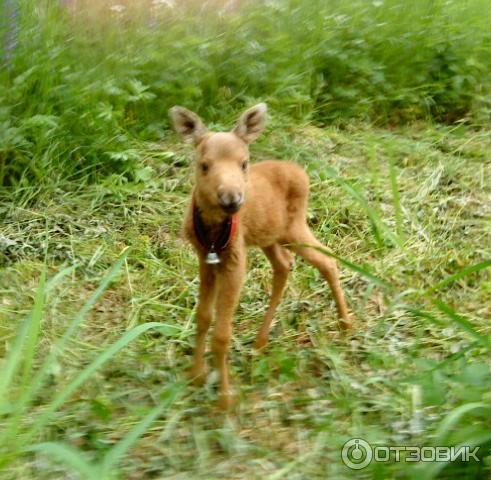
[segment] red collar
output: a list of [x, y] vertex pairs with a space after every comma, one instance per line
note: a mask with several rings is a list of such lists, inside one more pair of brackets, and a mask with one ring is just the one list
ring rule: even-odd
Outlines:
[[208, 252], [213, 252], [217, 253], [226, 249], [230, 243], [237, 229], [237, 214], [232, 215], [224, 220], [216, 238], [210, 238], [208, 232], [200, 214], [199, 208], [193, 205], [193, 227], [195, 235], [202, 247]]

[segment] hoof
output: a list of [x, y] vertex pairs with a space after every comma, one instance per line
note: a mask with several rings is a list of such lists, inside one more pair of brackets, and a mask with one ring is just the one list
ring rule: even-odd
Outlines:
[[343, 318], [339, 318], [339, 325], [341, 330], [344, 331], [348, 331], [352, 328], [352, 324], [351, 315], [347, 315], [349, 316]]
[[230, 393], [221, 393], [219, 396], [218, 402], [218, 406], [221, 410], [226, 411], [230, 410], [230, 408], [234, 405], [235, 401], [233, 394], [229, 392]]
[[340, 321], [340, 329], [343, 331], [347, 331], [351, 329], [352, 327], [352, 323], [348, 320], [343, 320], [345, 319], [341, 320]]
[[257, 350], [261, 350], [265, 348], [267, 346], [268, 342], [268, 338], [266, 337], [257, 337], [254, 343], [254, 348]]
[[207, 376], [207, 372], [205, 368], [198, 369], [194, 367], [189, 371], [189, 377], [193, 384], [199, 386], [203, 386], [206, 382]]

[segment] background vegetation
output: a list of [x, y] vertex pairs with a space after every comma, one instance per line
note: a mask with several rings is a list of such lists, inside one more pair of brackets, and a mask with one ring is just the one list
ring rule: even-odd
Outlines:
[[[6, 15], [4, 51], [5, 64], [0, 78], [1, 166], [0, 184], [50, 183], [58, 179], [125, 171], [133, 179], [141, 162], [136, 152], [141, 142], [165, 140], [168, 132], [167, 109], [174, 104], [184, 104], [201, 112], [208, 121], [228, 121], [234, 112], [258, 98], [268, 101], [274, 112], [295, 120], [312, 120], [319, 125], [347, 122], [353, 117], [391, 125], [414, 119], [432, 119], [445, 122], [465, 121], [477, 125], [489, 120], [491, 84], [491, 14], [487, 0], [457, 1], [325, 1], [203, 2], [128, 2], [115, 5], [108, 2], [66, 1], [63, 9], [55, 2], [21, 2], [16, 15]], [[4, 0], [4, 9], [8, 14], [16, 0]]]
[[[361, 478], [488, 478], [491, 470], [490, 276], [491, 214], [490, 173], [491, 11], [486, 0], [384, 1], [124, 2], [3, 0], [1, 4], [0, 143], [0, 473], [1, 479], [112, 478], [349, 478], [355, 474], [340, 462], [341, 447], [351, 437], [362, 437], [376, 445], [479, 445], [481, 462], [444, 464], [374, 463], [356, 474]], [[239, 400], [235, 413], [225, 417], [215, 410], [215, 375], [202, 390], [188, 387], [185, 375], [193, 342], [197, 281], [194, 254], [178, 235], [191, 184], [191, 152], [169, 131], [167, 108], [178, 103], [198, 111], [213, 129], [230, 128], [240, 109], [260, 100], [270, 104], [269, 128], [253, 148], [253, 157], [293, 159], [305, 167], [313, 180], [309, 223], [342, 263], [342, 280], [357, 326], [349, 336], [339, 336], [331, 297], [317, 273], [297, 261], [267, 353], [255, 355], [250, 346], [268, 299], [270, 272], [265, 258], [251, 250], [249, 276], [237, 315], [231, 360]]]

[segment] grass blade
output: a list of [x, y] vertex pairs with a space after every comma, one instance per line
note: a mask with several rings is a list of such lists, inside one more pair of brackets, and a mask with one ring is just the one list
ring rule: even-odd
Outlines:
[[[55, 345], [52, 351], [52, 355], [55, 356], [63, 352], [64, 349], [67, 342], [77, 328], [82, 322], [87, 314], [93, 307], [100, 297], [105, 291], [118, 273], [125, 261], [129, 252], [129, 249], [125, 249], [115, 263], [104, 277], [97, 288], [79, 311], [70, 324], [64, 335], [62, 337]], [[47, 359], [48, 363], [51, 359], [51, 354]]]
[[433, 302], [439, 310], [445, 314], [449, 318], [463, 330], [464, 330], [472, 336], [484, 346], [488, 348], [490, 347], [490, 341], [488, 336], [480, 334], [481, 333], [477, 332], [471, 322], [464, 317], [460, 315], [448, 305], [436, 298]]
[[168, 328], [173, 326], [157, 322], [150, 322], [138, 326], [131, 330], [126, 332], [121, 338], [101, 353], [85, 368], [80, 372], [78, 376], [74, 379], [52, 400], [43, 413], [34, 423], [27, 437], [31, 438], [41, 430], [50, 420], [52, 415], [70, 396], [77, 388], [81, 385], [99, 368], [119, 351], [140, 335], [150, 329], [162, 327]]
[[[451, 308], [440, 301], [437, 300], [433, 302], [442, 312], [447, 314], [460, 328], [468, 333], [477, 340], [478, 343], [487, 348], [491, 347], [488, 337], [477, 332], [468, 320], [456, 314]], [[446, 322], [427, 312], [416, 309], [409, 308], [408, 311], [417, 317], [424, 318], [439, 326], [445, 326]]]
[[368, 201], [360, 190], [352, 184], [341, 178], [339, 176], [333, 169], [327, 168], [325, 171], [327, 175], [339, 184], [350, 196], [356, 200], [365, 211], [371, 223], [376, 241], [379, 248], [383, 248], [383, 240], [380, 233], [382, 232], [389, 239], [393, 245], [403, 248], [404, 246], [400, 238], [395, 234], [390, 229], [381, 218], [374, 208], [370, 206]]
[[87, 460], [81, 451], [75, 448], [65, 444], [54, 442], [47, 442], [38, 444], [30, 448], [29, 450], [43, 454], [53, 458], [59, 463], [65, 465], [82, 476], [82, 478], [88, 480], [102, 480], [98, 469]]
[[389, 154], [389, 170], [391, 187], [394, 207], [396, 224], [396, 229], [398, 237], [402, 241], [404, 241], [403, 220], [403, 213], [401, 207], [399, 190], [397, 180], [397, 173], [395, 169], [393, 154]]
[[21, 325], [11, 350], [7, 356], [0, 374], [0, 413], [4, 407], [5, 409], [6, 396], [6, 392], [10, 385], [13, 377], [19, 367], [20, 367], [24, 341], [28, 331], [31, 320], [32, 314], [30, 314]]
[[472, 273], [488, 268], [491, 264], [491, 260], [487, 260], [464, 268], [444, 279], [433, 286], [429, 291], [432, 292], [436, 291], [464, 277]]
[[45, 360], [42, 366], [31, 381], [31, 385], [29, 397], [32, 397], [42, 385], [44, 379], [56, 359], [64, 350], [66, 344], [77, 328], [82, 322], [89, 311], [90, 311], [109, 285], [121, 268], [127, 255], [127, 249], [105, 276], [97, 288], [75, 316], [62, 337], [58, 340]]
[[22, 389], [28, 388], [32, 366], [38, 342], [38, 337], [44, 309], [46, 293], [46, 266], [41, 273], [41, 277], [35, 299], [28, 331], [26, 345], [24, 351], [24, 362], [22, 378]]
[[150, 426], [175, 400], [182, 391], [185, 385], [184, 383], [177, 383], [165, 391], [164, 398], [159, 405], [155, 407], [138, 423], [106, 454], [102, 463], [102, 470], [103, 474], [107, 475], [112, 471], [119, 460], [145, 432]]
[[[43, 362], [41, 367], [29, 382], [29, 387], [24, 389], [23, 393], [16, 403], [14, 413], [10, 419], [8, 426], [2, 433], [0, 437], [0, 441], [4, 442], [8, 438], [14, 439], [22, 416], [23, 412], [31, 400], [43, 385], [44, 380], [49, 372], [58, 355], [62, 353], [69, 339], [84, 319], [86, 315], [94, 305], [121, 268], [128, 253], [126, 249], [118, 260], [105, 276], [97, 288], [74, 318], [60, 340], [56, 343], [48, 356]], [[23, 339], [27, 333], [19, 334], [19, 339], [14, 348], [14, 354], [17, 358], [20, 355]], [[64, 275], [70, 272], [70, 269], [64, 269]], [[56, 276], [57, 281], [61, 280], [64, 276]]]
[[373, 283], [379, 286], [389, 290], [393, 290], [393, 286], [384, 280], [377, 276], [371, 273], [366, 269], [343, 258], [335, 254], [328, 249], [316, 246], [312, 246], [307, 244], [303, 244], [299, 246], [313, 248], [335, 259], [340, 263], [350, 269], [358, 273], [369, 280]]
[[[25, 379], [31, 366], [38, 335], [40, 323], [44, 306], [46, 275], [46, 269], [43, 269], [35, 298], [33, 309], [21, 325], [12, 348], [9, 353], [6, 359], [0, 375], [0, 403], [6, 400], [6, 393], [11, 384], [13, 378], [20, 366], [25, 355], [25, 359], [23, 377]], [[27, 346], [24, 345], [27, 339]]]
[[482, 402], [475, 402], [462, 405], [458, 407], [453, 410], [443, 419], [435, 433], [435, 445], [445, 445], [446, 437], [453, 427], [454, 428], [464, 415], [474, 410], [479, 409], [490, 409], [490, 405]]

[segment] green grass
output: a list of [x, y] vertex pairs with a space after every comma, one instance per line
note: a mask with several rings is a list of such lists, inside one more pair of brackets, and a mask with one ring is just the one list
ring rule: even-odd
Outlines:
[[[8, 480], [193, 478], [344, 479], [355, 474], [341, 463], [341, 446], [352, 437], [361, 437], [376, 445], [479, 445], [480, 463], [373, 463], [356, 475], [361, 478], [489, 478], [491, 470], [491, 344], [491, 227], [490, 176], [491, 12], [486, 1], [286, 1], [244, 2], [226, 11], [221, 0], [149, 7], [144, 1], [119, 13], [109, 10], [108, 2], [93, 2], [93, 11], [60, 9], [56, 2], [20, 0], [19, 30], [12, 30], [12, 20], [0, 22], [0, 134], [0, 478]], [[168, 128], [167, 108], [180, 103], [198, 111], [213, 129], [230, 128], [240, 109], [260, 99], [268, 102], [271, 114], [267, 130], [252, 148], [254, 161], [269, 158], [292, 159], [305, 167], [312, 180], [309, 224], [342, 267], [342, 283], [356, 324], [348, 336], [339, 334], [332, 297], [318, 273], [297, 260], [266, 352], [255, 354], [251, 345], [267, 304], [271, 273], [266, 259], [257, 250], [250, 251], [248, 278], [235, 319], [230, 362], [238, 398], [236, 410], [226, 417], [216, 409], [216, 373], [202, 389], [188, 386], [186, 374], [194, 342], [194, 317], [198, 287], [195, 255], [179, 234], [192, 183], [192, 153]], [[16, 49], [8, 56], [11, 33], [18, 32]]]
[[250, 251], [248, 279], [236, 317], [230, 362], [238, 395], [237, 411], [228, 417], [217, 412], [214, 374], [202, 389], [185, 385], [193, 342], [197, 279], [196, 261], [191, 248], [180, 239], [179, 230], [191, 183], [190, 151], [171, 136], [160, 151], [139, 150], [142, 166], [150, 172], [147, 181], [129, 182], [116, 174], [95, 185], [65, 184], [63, 190], [38, 194], [34, 204], [28, 188], [21, 192], [27, 202], [3, 200], [0, 348], [7, 359], [3, 369], [0, 463], [3, 479], [66, 478], [67, 472], [80, 472], [80, 478], [301, 478], [350, 478], [353, 473], [340, 462], [341, 445], [355, 435], [379, 445], [481, 445], [482, 464], [423, 465], [374, 463], [358, 476], [367, 478], [485, 478], [491, 467], [489, 460], [491, 407], [489, 277], [491, 233], [489, 227], [490, 203], [485, 179], [490, 177], [490, 137], [465, 127], [445, 127], [422, 123], [390, 130], [355, 123], [348, 129], [320, 129], [307, 124], [269, 129], [253, 148], [254, 158], [290, 158], [305, 166], [313, 180], [308, 222], [341, 262], [343, 287], [356, 320], [354, 332], [346, 337], [339, 335], [332, 298], [318, 273], [298, 260], [291, 276], [268, 351], [259, 355], [252, 352], [252, 342], [266, 304], [271, 272], [260, 251]]
[[[446, 123], [461, 122], [475, 126], [488, 125], [491, 111], [491, 12], [487, 0], [451, 1], [354, 0], [350, 2], [315, 0], [241, 1], [236, 8], [224, 8], [225, 0], [206, 1], [177, 2], [173, 8], [161, 4], [149, 9], [147, 1], [121, 3], [134, 5], [119, 13], [109, 10], [110, 1], [79, 0], [77, 5], [92, 4], [90, 11], [57, 8], [57, 2], [20, 0], [18, 43], [11, 59], [0, 72], [0, 185], [13, 186], [43, 185], [47, 189], [67, 179], [94, 180], [112, 173], [123, 173], [130, 180], [146, 175], [140, 168], [141, 145], [168, 140], [168, 108], [178, 103], [199, 111], [207, 121], [228, 122], [246, 105], [265, 99], [273, 111], [287, 120], [313, 121], [318, 125], [345, 124], [357, 118], [383, 125], [396, 125], [424, 118]], [[8, 54], [5, 39], [14, 28], [8, 20], [0, 24], [0, 53]]]

